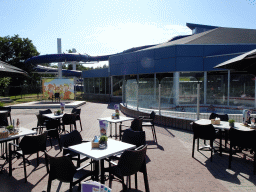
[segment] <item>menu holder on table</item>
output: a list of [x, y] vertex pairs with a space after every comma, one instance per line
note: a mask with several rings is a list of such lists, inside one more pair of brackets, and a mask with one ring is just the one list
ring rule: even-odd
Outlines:
[[82, 188], [81, 192], [111, 192], [111, 189], [100, 183], [95, 181], [87, 181], [82, 183]]

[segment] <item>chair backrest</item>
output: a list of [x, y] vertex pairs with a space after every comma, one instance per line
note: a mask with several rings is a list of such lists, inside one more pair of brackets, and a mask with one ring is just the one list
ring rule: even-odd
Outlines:
[[8, 126], [9, 124], [7, 118], [8, 117], [8, 113], [0, 113], [0, 126]]
[[37, 126], [43, 126], [45, 121], [44, 117], [40, 114], [36, 114], [38, 122], [37, 120]]
[[67, 134], [65, 134], [60, 136], [60, 143], [62, 147], [68, 147], [73, 145], [80, 144], [82, 142], [82, 138], [80, 133], [76, 130], [75, 130]]
[[210, 121], [212, 119], [215, 119], [218, 115], [215, 113], [211, 113], [209, 117]]
[[53, 112], [49, 109], [45, 110], [39, 110], [39, 114], [42, 114], [40, 115], [45, 114], [49, 114]]
[[221, 121], [228, 121], [229, 119], [228, 115], [226, 114], [221, 114], [211, 113], [210, 117], [208, 118], [211, 119], [220, 118]]
[[62, 118], [62, 121], [64, 125], [75, 124], [76, 118], [76, 114], [72, 114], [71, 112], [71, 114], [67, 114], [65, 113]]
[[212, 124], [206, 125], [200, 125], [194, 122], [192, 124], [192, 128], [194, 133], [194, 137], [197, 138], [199, 138], [209, 140], [215, 139], [216, 135], [215, 129], [214, 128]]
[[45, 151], [46, 149], [47, 132], [44, 133], [40, 135], [32, 136], [24, 136], [20, 142], [19, 146], [23, 152], [24, 155], [31, 154], [35, 153], [39, 151]]
[[0, 111], [8, 111], [8, 117], [10, 117], [11, 109], [11, 107], [4, 106], [6, 107], [0, 107]]
[[59, 129], [60, 124], [60, 120], [48, 119], [50, 120], [46, 121], [46, 130], [51, 130], [49, 131], [48, 132], [48, 136], [52, 137], [59, 138], [58, 127]]
[[145, 145], [146, 143], [145, 135], [145, 131], [135, 131], [131, 129], [126, 129], [123, 134], [122, 138], [122, 142], [123, 142], [136, 145], [138, 147], [142, 145]]
[[123, 176], [127, 176], [132, 175], [140, 171], [141, 167], [145, 160], [146, 155], [147, 145], [144, 145], [143, 147], [137, 150], [127, 150], [123, 152], [121, 156], [117, 166], [118, 166]]
[[60, 93], [55, 93], [54, 96], [55, 98], [59, 98], [60, 97]]
[[230, 142], [232, 146], [237, 146], [243, 148], [247, 148], [256, 150], [256, 139], [255, 141], [256, 136], [256, 132], [255, 130], [247, 131], [239, 130], [232, 128], [230, 128], [229, 134]]
[[154, 121], [155, 116], [155, 112], [153, 110], [150, 115], [150, 119], [153, 119]]
[[73, 108], [71, 112], [72, 113], [76, 113], [74, 114], [80, 115], [81, 113], [81, 109]]
[[229, 119], [229, 118], [227, 114], [223, 114], [223, 115], [218, 114], [218, 119], [219, 117], [221, 121], [228, 121]]
[[142, 119], [138, 118], [134, 119], [131, 123], [131, 129], [135, 131], [142, 131]]
[[[76, 173], [76, 169], [70, 158], [70, 157], [65, 156], [59, 157], [53, 157], [49, 156], [46, 152], [47, 163], [49, 160], [50, 165], [50, 169], [49, 176], [51, 180], [58, 179], [59, 181], [66, 182], [72, 182], [73, 180], [74, 174]], [[48, 164], [47, 167], [49, 166]]]

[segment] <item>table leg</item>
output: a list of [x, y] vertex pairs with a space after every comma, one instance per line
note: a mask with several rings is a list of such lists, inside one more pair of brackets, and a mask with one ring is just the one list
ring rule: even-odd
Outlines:
[[115, 123], [115, 139], [117, 139], [117, 123]]
[[110, 136], [112, 139], [112, 123], [110, 121]]
[[98, 183], [99, 179], [99, 161], [95, 161], [95, 176], [94, 174], [95, 179], [94, 177], [95, 181], [97, 181]]
[[220, 156], [222, 156], [222, 133], [223, 133], [221, 129], [220, 130], [220, 146], [219, 150], [220, 152]]
[[101, 184], [105, 184], [105, 172], [104, 163], [104, 159], [103, 159], [101, 160], [100, 160], [101, 174], [101, 182], [100, 180]]

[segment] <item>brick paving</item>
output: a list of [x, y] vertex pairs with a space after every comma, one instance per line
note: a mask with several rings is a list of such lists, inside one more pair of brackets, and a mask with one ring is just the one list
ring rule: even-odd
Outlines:
[[[221, 156], [217, 153], [213, 155], [213, 162], [210, 162], [210, 151], [195, 151], [195, 158], [191, 158], [192, 146], [192, 141], [193, 133], [188, 131], [168, 127], [156, 126], [158, 144], [154, 144], [151, 129], [145, 129], [146, 133], [146, 139], [148, 144], [147, 157], [147, 166], [150, 191], [155, 192], [180, 191], [255, 191], [256, 178], [253, 174], [253, 162], [249, 157], [245, 160], [240, 156], [234, 156], [232, 163], [232, 170], [228, 169], [228, 155], [224, 154]], [[35, 155], [28, 157], [32, 164], [27, 166], [28, 182], [24, 184], [24, 175], [22, 159], [13, 159], [13, 176], [10, 178], [8, 174], [9, 170], [7, 164], [4, 171], [0, 176], [0, 191], [46, 191], [47, 187], [48, 176], [46, 172], [43, 153], [40, 153], [40, 164], [37, 168]], [[80, 107], [82, 110], [81, 115], [83, 130], [81, 134], [84, 140], [90, 140], [99, 133], [99, 127], [97, 118], [109, 116], [113, 113], [113, 104], [92, 103], [88, 102]], [[19, 118], [22, 126], [29, 128], [35, 127], [37, 122], [36, 114], [39, 109], [12, 109], [12, 117], [15, 119]], [[69, 185], [65, 183], [61, 183], [57, 180], [52, 183], [52, 191], [68, 191]], [[52, 149], [49, 145], [47, 148], [49, 154], [60, 156], [59, 147], [55, 141], [55, 145]], [[143, 179], [141, 172], [138, 175], [138, 191], [145, 191]], [[118, 182], [113, 181], [112, 188], [112, 192], [122, 191], [122, 185]], [[134, 188], [134, 177], [132, 177], [132, 191], [136, 191]], [[69, 112], [72, 110], [67, 108], [64, 111]], [[80, 131], [80, 126], [77, 121], [78, 130]], [[131, 122], [125, 122], [127, 126]], [[1, 165], [4, 161], [0, 160]], [[106, 185], [109, 185], [107, 180]]]

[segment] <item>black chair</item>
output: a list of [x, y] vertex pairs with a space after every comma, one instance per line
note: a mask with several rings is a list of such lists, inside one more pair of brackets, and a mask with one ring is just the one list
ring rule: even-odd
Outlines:
[[213, 119], [218, 118], [222, 121], [228, 121], [229, 119], [228, 115], [226, 114], [221, 114], [211, 113], [209, 118], [210, 120]]
[[54, 93], [54, 95], [52, 95], [52, 103], [54, 98], [56, 103], [56, 101], [60, 102], [60, 93]]
[[109, 186], [111, 189], [113, 177], [114, 178], [115, 176], [121, 182], [123, 186], [123, 190], [124, 190], [128, 189], [124, 182], [124, 176], [130, 176], [134, 174], [135, 174], [135, 186], [137, 190], [137, 172], [143, 172], [145, 185], [145, 191], [149, 192], [148, 177], [147, 179], [146, 160], [145, 162], [146, 155], [147, 145], [142, 145], [142, 146], [134, 150], [127, 150], [123, 152], [117, 165], [112, 166], [106, 169], [109, 171]]
[[7, 116], [7, 118], [8, 116], [10, 120], [10, 124], [12, 124], [11, 113], [11, 107], [4, 106], [6, 107], [0, 107], [0, 111], [8, 111]]
[[51, 186], [52, 180], [58, 179], [61, 182], [65, 182], [70, 183], [70, 186], [69, 191], [72, 191], [72, 187], [76, 185], [77, 184], [79, 184], [79, 190], [81, 187], [81, 181], [93, 175], [93, 171], [83, 169], [91, 164], [89, 163], [87, 164], [82, 167], [78, 168], [76, 168], [72, 162], [72, 161], [69, 156], [57, 157], [51, 157], [50, 155], [46, 154], [46, 168], [49, 175], [48, 181], [47, 192], [51, 192]]
[[127, 129], [123, 130], [123, 127], [125, 127], [129, 129], [129, 128], [135, 131], [142, 131], [142, 120], [141, 118], [137, 118], [135, 119], [131, 122], [131, 126], [128, 126], [120, 124], [119, 127], [120, 136], [120, 140], [122, 140], [122, 136], [124, 132], [124, 131]]
[[[213, 119], [218, 118], [222, 121], [227, 121], [229, 120], [229, 116], [226, 114], [221, 114], [211, 113], [209, 118], [210, 120]], [[220, 131], [218, 135], [219, 139], [220, 139], [224, 138], [225, 140], [225, 149], [227, 146], [229, 134], [229, 130], [224, 130], [224, 132]]]
[[53, 112], [49, 109], [46, 110], [39, 110], [39, 114], [41, 115], [45, 114], [49, 114]]
[[7, 117], [8, 117], [8, 113], [0, 113], [0, 126], [8, 126], [9, 125]]
[[[47, 132], [44, 133], [36, 136], [24, 136], [20, 142], [19, 146], [13, 143], [9, 143], [9, 175], [12, 176], [12, 154], [17, 154], [19, 158], [21, 156], [23, 157], [24, 171], [25, 182], [27, 182], [26, 165], [26, 160], [29, 162], [25, 157], [25, 155], [31, 155], [35, 153], [37, 153], [37, 167], [39, 164], [39, 151], [41, 151], [45, 153], [46, 149], [46, 146]], [[12, 150], [12, 146], [16, 147], [16, 150]]]
[[76, 114], [72, 114], [71, 112], [71, 114], [67, 114], [65, 113], [62, 118], [63, 131], [65, 131], [65, 125], [70, 125], [70, 133], [73, 129], [73, 125], [76, 131], [77, 130], [76, 125]]
[[78, 153], [73, 152], [67, 149], [70, 146], [79, 144], [83, 142], [89, 142], [87, 141], [83, 141], [80, 133], [76, 130], [75, 130], [67, 134], [65, 134], [60, 136], [60, 141], [61, 149], [63, 149], [63, 156], [69, 154], [72, 159], [77, 161], [77, 167], [80, 167], [80, 164], [90, 158], [88, 158], [88, 157], [81, 155]]
[[57, 139], [59, 144], [60, 150], [61, 150], [60, 138], [59, 133], [60, 121], [58, 120], [52, 119], [48, 119], [50, 120], [46, 121], [46, 129], [48, 133], [47, 138], [51, 139], [50, 140], [51, 148], [52, 146], [52, 138], [53, 138]]
[[81, 130], [82, 132], [82, 127], [81, 118], [81, 114], [80, 116], [81, 112], [81, 109], [73, 108], [71, 112], [72, 113], [76, 114], [76, 121], [79, 121], [80, 123]]
[[126, 129], [123, 134], [122, 138], [122, 142], [123, 142], [136, 145], [138, 147], [142, 145], [145, 145], [146, 143], [145, 135], [145, 131], [135, 131], [131, 129]]
[[151, 127], [154, 141], [157, 143], [157, 139], [154, 125], [155, 113], [153, 110], [150, 115], [151, 116], [140, 116], [139, 118], [143, 119], [142, 120], [142, 128], [145, 127]]
[[211, 152], [211, 162], [212, 160], [212, 152], [214, 151], [213, 144], [213, 143], [217, 136], [214, 128], [212, 124], [206, 125], [200, 125], [193, 122], [192, 123], [192, 128], [194, 133], [193, 138], [193, 144], [192, 153], [192, 157], [194, 157], [194, 153], [195, 141], [197, 138], [197, 149], [199, 152], [199, 139], [210, 140], [210, 148], [209, 148]]
[[37, 126], [39, 134], [43, 133], [43, 129], [46, 128], [46, 119], [40, 114], [36, 114], [37, 118]]
[[255, 141], [256, 136], [256, 132], [255, 130], [249, 131], [238, 130], [233, 128], [230, 128], [229, 134], [230, 142], [229, 162], [229, 167], [227, 168], [231, 169], [232, 154], [233, 156], [234, 152], [237, 153], [242, 152], [245, 148], [246, 150], [250, 149], [252, 151], [250, 152], [254, 154], [254, 167], [253, 171], [255, 175], [256, 169], [256, 139]]

